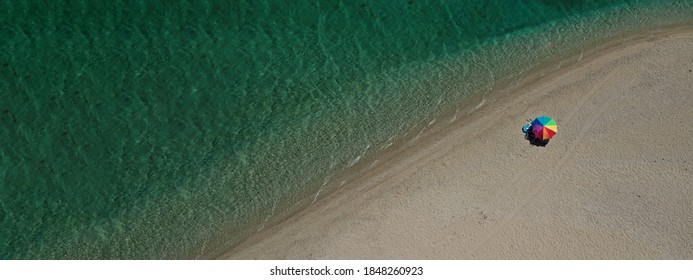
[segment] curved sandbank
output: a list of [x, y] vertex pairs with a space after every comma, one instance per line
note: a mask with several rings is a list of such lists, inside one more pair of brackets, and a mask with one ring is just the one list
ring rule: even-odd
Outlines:
[[[407, 145], [391, 155], [369, 163], [368, 171], [285, 221], [261, 231], [221, 257], [231, 259], [693, 259], [693, 135], [693, 31], [679, 30], [627, 41], [582, 58], [569, 66], [488, 97], [466, 115], [439, 121], [447, 124]], [[544, 114], [556, 118], [560, 132], [545, 148], [532, 146], [523, 138], [520, 129], [527, 119]]]

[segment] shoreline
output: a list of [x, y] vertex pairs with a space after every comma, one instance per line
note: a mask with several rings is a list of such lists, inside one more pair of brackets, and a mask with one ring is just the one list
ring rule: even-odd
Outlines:
[[[452, 144], [449, 139], [468, 134], [469, 130], [493, 116], [487, 113], [503, 109], [514, 108], [513, 103], [522, 103], [525, 97], [542, 85], [549, 84], [573, 71], [578, 71], [591, 64], [604, 63], [615, 56], [621, 56], [625, 53], [644, 48], [648, 45], [677, 38], [693, 38], [690, 27], [673, 31], [642, 34], [631, 40], [618, 40], [576, 62], [547, 75], [540, 75], [534, 80], [531, 76], [523, 83], [521, 81], [507, 88], [505, 95], [502, 89], [495, 93], [496, 99], [489, 97], [482, 106], [469, 112], [467, 116], [456, 120], [444, 129], [433, 128], [414, 142], [405, 143], [393, 150], [392, 155], [376, 159], [377, 163], [361, 177], [350, 181], [340, 188], [283, 221], [255, 234], [223, 255], [222, 258], [300, 258], [353, 258], [354, 255], [327, 254], [323, 256], [312, 254], [301, 257], [294, 255], [278, 255], [262, 251], [260, 247], [278, 240], [280, 235], [291, 232], [291, 236], [303, 235], [316, 237], [317, 232], [306, 232], [310, 229], [298, 230], [297, 227], [310, 226], [307, 221], [319, 217], [324, 213], [341, 211], [343, 216], [350, 217], [360, 212], [360, 207], [349, 209], [349, 205], [356, 205], [364, 203], [374, 203], [385, 196], [387, 191], [398, 192], [392, 181], [412, 177], [422, 165], [441, 160], [445, 166], [445, 160], [440, 159], [442, 149], [451, 149], [464, 144]], [[547, 150], [560, 145], [563, 129], [559, 129], [558, 138], [550, 143]], [[487, 220], [491, 214], [481, 211], [482, 220]], [[525, 119], [515, 118], [506, 121], [522, 123]], [[305, 244], [307, 248], [321, 247], [316, 244]], [[521, 92], [510, 97], [507, 93], [515, 91]], [[320, 239], [326, 245], [331, 238]], [[354, 223], [357, 219], [337, 223]], [[415, 254], [405, 258], [422, 258]], [[442, 256], [423, 256], [423, 258], [437, 258]], [[562, 118], [558, 115], [557, 119], [562, 127]], [[370, 165], [369, 161], [363, 161], [360, 165]], [[479, 134], [489, 133], [482, 128]], [[521, 134], [517, 132], [517, 138], [521, 140]], [[358, 256], [362, 258], [372, 258], [367, 256]], [[475, 258], [473, 254], [467, 257]]]

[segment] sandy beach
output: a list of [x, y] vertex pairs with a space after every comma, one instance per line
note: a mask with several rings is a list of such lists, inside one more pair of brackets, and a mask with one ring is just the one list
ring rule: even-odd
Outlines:
[[[444, 125], [388, 157], [364, 164], [369, 168], [364, 176], [348, 181], [341, 187], [285, 221], [259, 232], [223, 256], [227, 259], [693, 259], [693, 32], [680, 30], [627, 41], [581, 58], [552, 73], [487, 97], [456, 118], [437, 121]], [[550, 115], [559, 123], [558, 135], [545, 147], [531, 146], [521, 132], [522, 124], [539, 115]]]

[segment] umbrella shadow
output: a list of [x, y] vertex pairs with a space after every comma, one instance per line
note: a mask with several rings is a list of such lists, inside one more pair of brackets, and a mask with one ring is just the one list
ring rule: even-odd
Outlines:
[[542, 140], [534, 137], [531, 133], [525, 133], [525, 139], [529, 141], [530, 145], [536, 146], [539, 147], [544, 147], [549, 143], [549, 139]]

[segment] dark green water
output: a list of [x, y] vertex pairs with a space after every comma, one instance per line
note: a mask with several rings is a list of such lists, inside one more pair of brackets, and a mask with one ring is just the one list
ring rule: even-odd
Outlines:
[[604, 41], [658, 27], [693, 23], [693, 1], [223, 1], [126, 1], [2, 1], [0, 5], [0, 259], [140, 259], [213, 257], [290, 210], [313, 201], [325, 185], [339, 185], [332, 177], [363, 158], [383, 153], [393, 141], [405, 141], [412, 130], [417, 132], [443, 112], [454, 110], [469, 96], [482, 96], [498, 83], [522, 77], [535, 68], [584, 52]]

